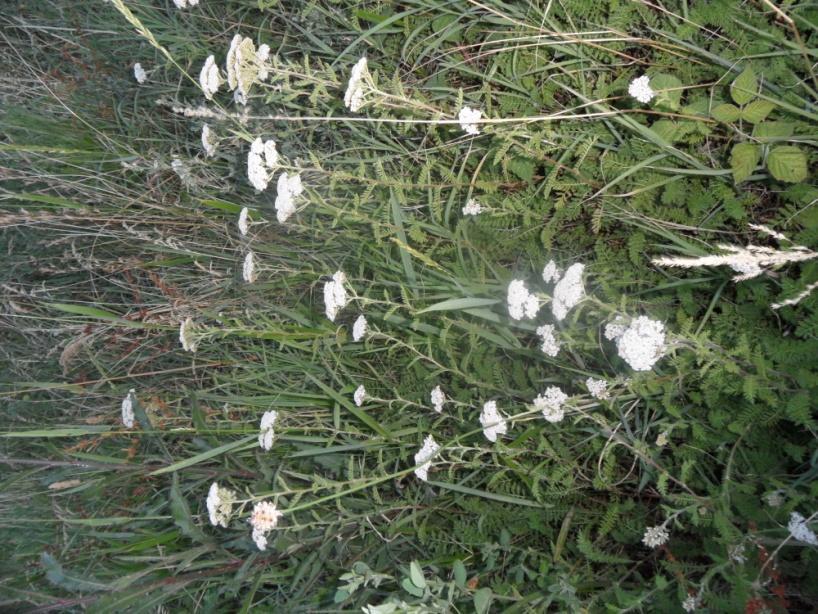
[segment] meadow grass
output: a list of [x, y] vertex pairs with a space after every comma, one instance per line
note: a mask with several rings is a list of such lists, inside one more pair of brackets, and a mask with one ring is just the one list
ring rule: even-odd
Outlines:
[[[750, 280], [731, 267], [668, 268], [653, 260], [712, 256], [723, 245], [815, 250], [818, 243], [815, 184], [817, 13], [810, 5], [566, 0], [560, 3], [415, 0], [398, 3], [212, 1], [180, 9], [168, 0], [95, 2], [16, 3], [2, 18], [0, 238], [3, 248], [0, 401], [0, 531], [8, 554], [0, 564], [0, 605], [11, 611], [528, 612], [565, 611], [810, 611], [818, 602], [815, 556], [818, 303], [808, 291], [818, 272], [813, 256], [765, 261]], [[238, 62], [238, 79], [248, 84], [246, 105], [234, 102], [224, 63], [236, 34], [270, 47], [269, 59]], [[248, 156], [256, 138], [275, 140], [278, 157], [266, 190], [255, 190], [248, 177]], [[552, 306], [566, 291], [541, 276], [549, 260], [565, 275], [579, 262], [582, 291], [561, 318]], [[282, 515], [261, 551], [247, 520], [258, 502], [273, 502]], [[661, 342], [631, 348], [610, 326], [649, 321], [663, 324]], [[512, 280], [523, 280], [538, 302], [538, 317], [514, 319], [507, 295]], [[212, 523], [205, 500], [214, 481], [236, 497], [224, 527]], [[364, 56], [368, 67], [360, 110], [344, 106], [351, 69]], [[302, 179], [295, 212], [279, 223], [282, 172]], [[325, 311], [325, 285], [341, 270], [348, 301], [331, 321]], [[213, 53], [222, 82], [210, 101], [203, 95], [198, 72]], [[479, 416], [493, 400], [508, 431], [491, 441]], [[627, 92], [633, 79], [648, 74], [654, 97], [642, 104]], [[270, 450], [259, 446], [260, 419], [277, 411]], [[482, 111], [475, 135], [463, 130], [458, 115], [464, 106]], [[567, 395], [564, 407], [543, 409], [541, 396], [557, 387]], [[539, 326], [551, 324], [560, 348], [546, 354]], [[180, 344], [180, 325], [190, 318], [195, 353]], [[215, 133], [213, 156], [202, 150], [203, 124]], [[430, 434], [439, 447], [434, 457], [416, 456]], [[353, 339], [353, 323], [364, 314], [368, 327], [361, 341]], [[429, 395], [437, 385], [446, 396], [440, 412]], [[775, 239], [749, 225], [762, 224], [787, 237]], [[481, 204], [477, 216], [462, 212], [472, 198]], [[237, 223], [245, 207], [250, 221], [246, 234]], [[595, 393], [588, 379], [606, 382], [605, 394]], [[136, 61], [147, 73], [143, 84], [133, 77]], [[428, 480], [415, 472], [429, 459]], [[772, 308], [803, 293], [797, 304]]]

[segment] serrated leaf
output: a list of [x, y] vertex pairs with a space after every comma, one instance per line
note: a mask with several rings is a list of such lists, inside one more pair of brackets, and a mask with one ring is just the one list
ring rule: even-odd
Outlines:
[[760, 159], [760, 147], [751, 143], [739, 143], [733, 147], [731, 152], [730, 163], [735, 183], [739, 183], [747, 179], [755, 169]]
[[772, 149], [769, 154], [767, 160], [767, 167], [771, 174], [778, 180], [788, 182], [795, 183], [806, 180], [808, 174], [807, 169], [807, 159], [805, 154], [801, 150], [794, 146], [780, 146]]
[[765, 140], [790, 137], [794, 131], [794, 127], [792, 123], [783, 121], [765, 121], [755, 125], [752, 133], [753, 137], [763, 142]]
[[465, 589], [466, 585], [467, 577], [467, 571], [464, 564], [461, 560], [458, 559], [453, 562], [453, 572], [455, 584], [461, 589]]
[[725, 103], [719, 105], [712, 109], [711, 114], [713, 118], [721, 122], [729, 123], [737, 121], [741, 115], [740, 109], [734, 105], [729, 103]]
[[663, 140], [672, 143], [676, 138], [680, 131], [677, 123], [670, 120], [661, 120], [654, 122], [651, 126], [651, 130], [659, 136]]
[[413, 584], [417, 587], [421, 589], [425, 589], [427, 585], [423, 573], [422, 569], [417, 561], [412, 561], [410, 564], [410, 578]]
[[730, 93], [732, 98], [737, 104], [742, 105], [746, 104], [755, 98], [758, 90], [758, 82], [755, 74], [752, 68], [748, 66], [733, 82], [730, 87]]
[[743, 108], [741, 112], [741, 115], [744, 120], [754, 124], [764, 121], [769, 114], [775, 107], [774, 103], [764, 100], [755, 100]]
[[682, 95], [682, 82], [675, 76], [667, 74], [659, 74], [651, 77], [650, 82], [650, 86], [656, 94], [654, 105], [670, 109], [675, 111], [679, 109]]
[[490, 588], [482, 588], [475, 592], [474, 597], [473, 595], [474, 606], [476, 614], [486, 614], [489, 610], [492, 596], [492, 592]]

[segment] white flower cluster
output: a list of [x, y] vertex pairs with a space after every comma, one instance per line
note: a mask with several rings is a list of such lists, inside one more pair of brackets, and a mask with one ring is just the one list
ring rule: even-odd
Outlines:
[[462, 214], [465, 216], [476, 216], [482, 212], [482, 206], [476, 199], [470, 198], [462, 209]]
[[681, 605], [682, 609], [686, 612], [694, 612], [698, 607], [698, 600], [696, 596], [692, 595], [688, 595], [683, 601]]
[[133, 72], [135, 80], [140, 84], [144, 84], [147, 79], [147, 75], [144, 69], [141, 64], [141, 63], [136, 62], [133, 67]]
[[202, 146], [205, 153], [206, 157], [211, 157], [215, 155], [218, 141], [216, 135], [207, 123], [202, 126], [201, 140]]
[[362, 314], [354, 321], [352, 333], [353, 335], [353, 341], [357, 342], [364, 338], [367, 331], [368, 324], [365, 316]]
[[259, 137], [252, 142], [250, 150], [247, 160], [247, 166], [248, 178], [257, 191], [262, 191], [266, 189], [278, 164], [279, 158], [275, 143], [272, 139], [264, 141]]
[[609, 340], [614, 341], [620, 337], [621, 337], [627, 328], [625, 320], [622, 316], [618, 315], [613, 322], [607, 324], [604, 330], [604, 336]]
[[657, 435], [655, 443], [656, 447], [663, 447], [667, 445], [669, 440], [668, 439], [668, 434], [665, 430]]
[[646, 74], [632, 80], [628, 88], [628, 93], [639, 102], [645, 104], [649, 103], [654, 98], [655, 94], [649, 83], [649, 78]]
[[191, 317], [188, 317], [180, 324], [179, 337], [181, 343], [184, 351], [196, 352], [197, 346], [197, 342], [194, 330], [195, 326]]
[[276, 505], [268, 501], [262, 501], [255, 504], [250, 518], [250, 522], [252, 529], [252, 538], [260, 550], [265, 550], [267, 546], [267, 534], [278, 525], [278, 523], [283, 514], [277, 510]]
[[561, 344], [557, 338], [554, 325], [546, 324], [537, 328], [536, 333], [541, 339], [542, 343], [541, 348], [542, 352], [551, 357], [556, 357], [560, 351]]
[[792, 537], [796, 540], [811, 545], [818, 546], [818, 538], [814, 532], [809, 527], [805, 518], [799, 512], [792, 512], [788, 524], [788, 529]]
[[487, 401], [484, 405], [479, 418], [485, 437], [492, 442], [496, 442], [498, 435], [502, 435], [507, 433], [507, 422], [505, 417], [498, 410], [496, 401]]
[[779, 507], [784, 504], [785, 500], [783, 491], [779, 489], [768, 493], [764, 495], [764, 500], [767, 505], [771, 507], [775, 508]]
[[[579, 263], [575, 263], [568, 268], [556, 284], [554, 288], [552, 303], [552, 312], [557, 321], [564, 320], [570, 310], [584, 298], [585, 293], [582, 276], [585, 268], [583, 264]], [[545, 270], [543, 275], [545, 278]]]
[[442, 413], [444, 402], [445, 404], [445, 395], [438, 384], [430, 393], [430, 401], [434, 408], [437, 413]]
[[507, 303], [510, 317], [516, 320], [520, 320], [524, 318], [532, 318], [536, 317], [539, 307], [539, 300], [535, 295], [528, 292], [524, 280], [511, 280], [508, 288]]
[[609, 399], [609, 393], [607, 387], [607, 382], [604, 380], [595, 379], [590, 377], [586, 379], [586, 386], [592, 397], [601, 400]]
[[238, 219], [237, 224], [239, 231], [242, 236], [246, 236], [248, 232], [249, 228], [249, 211], [247, 207], [243, 207], [239, 215]]
[[299, 174], [289, 175], [285, 172], [280, 175], [277, 184], [277, 194], [275, 204], [277, 218], [280, 223], [284, 223], [296, 210], [296, 205], [295, 200], [303, 193], [303, 186]]
[[268, 451], [272, 448], [273, 441], [275, 434], [274, 428], [278, 417], [278, 412], [274, 410], [269, 410], [264, 413], [260, 422], [258, 441], [259, 445], [263, 450]]
[[244, 259], [242, 271], [244, 281], [248, 283], [254, 283], [257, 278], [257, 274], [255, 264], [254, 254], [252, 251], [248, 251]]
[[190, 7], [194, 7], [199, 4], [199, 0], [172, 0], [177, 9], [184, 9]]
[[474, 109], [465, 105], [459, 112], [458, 117], [461, 129], [469, 135], [477, 135], [480, 133], [479, 122], [482, 116], [482, 112], [478, 109]]
[[121, 416], [123, 424], [127, 428], [133, 428], [135, 421], [135, 417], [133, 408], [135, 397], [135, 389], [130, 389], [127, 395], [123, 399], [121, 405]]
[[355, 391], [354, 390], [353, 399], [356, 406], [360, 407], [362, 406], [367, 395], [364, 385], [359, 385]]
[[234, 492], [226, 488], [220, 487], [215, 481], [210, 487], [206, 501], [210, 522], [214, 526], [220, 526], [227, 528], [230, 519], [232, 514], [232, 508], [237, 496]]
[[651, 548], [656, 548], [666, 543], [669, 539], [669, 533], [663, 524], [659, 526], [651, 527], [646, 528], [642, 541], [647, 546]]
[[559, 387], [551, 386], [546, 389], [544, 393], [537, 396], [534, 400], [534, 405], [536, 409], [540, 410], [547, 421], [553, 423], [559, 423], [564, 417], [564, 410], [563, 406], [568, 397]]
[[207, 100], [212, 100], [213, 96], [218, 90], [222, 82], [219, 69], [215, 61], [215, 56], [211, 54], [207, 58], [200, 72], [199, 79], [199, 84]]
[[543, 269], [542, 276], [544, 282], [549, 283], [558, 281], [561, 275], [561, 272], [554, 261], [550, 260]]
[[368, 86], [371, 79], [368, 69], [367, 61], [366, 57], [361, 57], [353, 67], [344, 97], [344, 101], [346, 108], [353, 112], [358, 112], [364, 104], [364, 97], [366, 93], [365, 86]]
[[333, 275], [331, 280], [325, 283], [324, 288], [324, 299], [326, 315], [329, 320], [334, 322], [339, 311], [347, 304], [348, 300], [347, 294], [344, 285], [346, 277], [342, 271], [338, 271]]
[[632, 321], [629, 326], [623, 327], [616, 321], [607, 325], [605, 331], [606, 337], [616, 340], [619, 356], [629, 364], [635, 371], [649, 371], [663, 354], [665, 347], [665, 337], [664, 326], [661, 322], [650, 319], [645, 316], [639, 316]]
[[431, 459], [440, 451], [440, 446], [437, 444], [432, 435], [428, 435], [425, 439], [421, 448], [414, 456], [415, 465], [417, 465], [414, 472], [417, 477], [424, 481], [428, 481], [428, 472], [431, 467]]
[[233, 38], [226, 59], [227, 78], [229, 90], [235, 90], [233, 99], [242, 104], [246, 104], [247, 97], [252, 86], [257, 80], [264, 80], [267, 76], [267, 70], [265, 63], [269, 56], [270, 50], [268, 45], [262, 45], [257, 52], [252, 39], [236, 34]]

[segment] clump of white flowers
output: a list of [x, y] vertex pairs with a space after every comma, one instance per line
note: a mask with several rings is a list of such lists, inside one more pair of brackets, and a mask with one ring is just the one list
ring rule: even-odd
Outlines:
[[600, 400], [604, 400], [609, 398], [609, 393], [607, 387], [607, 383], [605, 380], [595, 379], [591, 377], [588, 377], [585, 382], [591, 396]]
[[684, 600], [681, 605], [682, 609], [686, 612], [694, 612], [698, 607], [698, 600], [696, 596], [692, 595], [688, 595]]
[[364, 99], [368, 89], [372, 86], [371, 77], [368, 68], [366, 57], [362, 57], [356, 63], [352, 69], [344, 97], [344, 103], [347, 109], [353, 112], [357, 112], [362, 108], [365, 103]]
[[470, 198], [466, 203], [462, 210], [463, 215], [470, 216], [475, 216], [481, 213], [482, 209], [481, 205], [476, 199]]
[[215, 155], [217, 146], [217, 138], [215, 134], [208, 124], [204, 124], [202, 128], [201, 139], [202, 146], [206, 156], [211, 157]]
[[445, 404], [445, 395], [438, 384], [430, 393], [430, 401], [434, 408], [437, 413], [442, 413], [444, 402]]
[[299, 174], [289, 175], [283, 172], [279, 177], [277, 184], [277, 194], [275, 204], [277, 218], [280, 223], [284, 223], [296, 210], [296, 199], [303, 193], [303, 186]]
[[278, 165], [278, 155], [275, 142], [271, 140], [264, 141], [259, 137], [252, 142], [247, 161], [247, 166], [248, 178], [257, 191], [262, 191], [266, 189], [273, 174]]
[[368, 324], [365, 317], [362, 313], [354, 322], [352, 331], [353, 335], [353, 341], [357, 342], [364, 338], [367, 331]]
[[604, 336], [609, 340], [614, 341], [620, 337], [621, 337], [627, 328], [626, 320], [620, 315], [618, 315], [613, 322], [607, 324], [604, 330]]
[[264, 63], [269, 55], [269, 47], [263, 44], [257, 53], [253, 39], [236, 34], [232, 40], [227, 54], [226, 63], [228, 87], [234, 91], [234, 99], [241, 104], [245, 104], [251, 87], [258, 79], [267, 77]]
[[227, 488], [220, 487], [215, 481], [210, 487], [206, 501], [210, 522], [214, 526], [220, 526], [227, 528], [230, 519], [232, 514], [232, 508], [236, 498], [235, 493]]
[[415, 475], [423, 481], [428, 481], [428, 472], [431, 467], [431, 459], [440, 451], [440, 446], [437, 444], [432, 435], [428, 435], [425, 439], [421, 448], [414, 456], [414, 461], [417, 466], [414, 471]]
[[606, 329], [606, 337], [610, 332], [616, 341], [619, 356], [629, 364], [635, 371], [649, 371], [663, 354], [665, 347], [665, 335], [663, 323], [644, 316], [638, 316], [619, 335], [614, 336], [620, 330], [610, 323]]
[[764, 495], [764, 500], [767, 505], [774, 508], [780, 507], [785, 501], [784, 492], [779, 489], [768, 493]]
[[324, 298], [326, 315], [329, 320], [334, 322], [339, 311], [347, 304], [348, 300], [347, 294], [344, 285], [346, 277], [342, 271], [338, 271], [333, 275], [331, 280], [325, 283], [324, 288]]
[[669, 533], [663, 524], [658, 526], [650, 527], [646, 528], [642, 541], [647, 547], [656, 548], [666, 543], [669, 539]]
[[562, 277], [556, 284], [554, 288], [552, 304], [551, 306], [553, 315], [558, 321], [564, 319], [570, 310], [584, 298], [585, 292], [582, 277], [585, 268], [583, 264], [575, 263], [568, 268]]
[[669, 440], [668, 438], [668, 434], [665, 430], [657, 435], [655, 443], [657, 447], [663, 447], [667, 445]]
[[542, 273], [543, 282], [548, 283], [555, 282], [559, 280], [561, 273], [555, 262], [551, 259], [545, 266]]
[[135, 397], [135, 389], [130, 389], [126, 396], [123, 399], [121, 405], [121, 416], [123, 424], [127, 428], [133, 428], [135, 419], [133, 408]]
[[133, 67], [133, 72], [135, 80], [140, 84], [145, 83], [147, 79], [147, 75], [144, 69], [141, 64], [142, 63], [136, 62]]
[[639, 102], [645, 104], [649, 103], [656, 94], [650, 86], [648, 75], [643, 75], [632, 80], [628, 88], [628, 93]]
[[546, 324], [537, 328], [536, 332], [542, 341], [541, 348], [542, 352], [551, 357], [556, 357], [560, 349], [561, 344], [557, 338], [554, 325]]
[[194, 7], [199, 4], [199, 0], [172, 0], [177, 9], [184, 9], [190, 7]]
[[564, 410], [563, 406], [568, 397], [559, 387], [551, 386], [546, 389], [544, 393], [537, 396], [534, 400], [534, 404], [535, 408], [541, 411], [543, 416], [548, 422], [557, 423], [561, 421], [564, 417]]
[[818, 546], [818, 538], [815, 533], [811, 530], [807, 524], [807, 520], [799, 512], [792, 512], [788, 524], [788, 529], [792, 538], [798, 541], [812, 545]]
[[254, 283], [257, 278], [257, 274], [255, 264], [254, 253], [249, 250], [244, 259], [242, 271], [244, 281], [248, 283]]
[[359, 385], [355, 391], [354, 390], [353, 399], [357, 407], [361, 407], [367, 395], [366, 390], [364, 385]]
[[478, 124], [482, 116], [482, 112], [478, 109], [474, 109], [465, 105], [459, 112], [458, 117], [461, 129], [469, 135], [478, 135], [480, 131]]
[[242, 236], [246, 236], [248, 232], [249, 228], [249, 211], [247, 207], [243, 207], [239, 215], [237, 223], [238, 229]]
[[252, 529], [252, 538], [260, 550], [266, 550], [267, 542], [267, 534], [278, 525], [279, 520], [283, 515], [276, 507], [274, 503], [267, 501], [262, 501], [255, 504], [250, 518], [250, 522]]
[[507, 433], [507, 422], [504, 416], [498, 410], [496, 401], [491, 401], [485, 402], [479, 418], [485, 437], [492, 442], [496, 442], [498, 435], [502, 435]]
[[273, 441], [275, 433], [274, 429], [278, 416], [278, 412], [274, 410], [269, 410], [263, 414], [260, 422], [258, 440], [259, 445], [263, 450], [268, 451], [272, 448]]
[[258, 80], [263, 81], [267, 79], [269, 72], [266, 63], [270, 55], [270, 47], [266, 44], [261, 44], [256, 53], [256, 59], [258, 66]]
[[539, 307], [539, 299], [533, 294], [529, 293], [523, 280], [512, 280], [509, 285], [507, 299], [509, 314], [512, 319], [519, 320], [526, 318], [532, 318], [536, 317]]
[[195, 326], [191, 317], [188, 317], [180, 324], [179, 337], [181, 343], [184, 351], [195, 352], [197, 347], [197, 342], [194, 330]]
[[215, 56], [211, 54], [206, 59], [200, 72], [199, 79], [199, 84], [207, 100], [212, 100], [213, 96], [218, 90], [221, 84], [221, 78], [219, 69], [215, 61]]

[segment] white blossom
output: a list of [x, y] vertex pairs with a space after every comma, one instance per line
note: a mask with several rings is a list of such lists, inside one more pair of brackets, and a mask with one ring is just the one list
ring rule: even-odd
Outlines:
[[278, 166], [278, 154], [274, 140], [262, 141], [260, 136], [252, 142], [247, 161], [248, 177], [251, 183], [258, 191], [262, 191], [266, 189], [273, 173]]
[[437, 413], [442, 413], [444, 402], [445, 404], [445, 396], [439, 384], [430, 392], [430, 401], [434, 408]]
[[366, 57], [361, 57], [352, 68], [344, 98], [345, 107], [354, 112], [360, 111], [364, 103], [365, 87], [369, 78], [368, 66]]
[[184, 351], [195, 352], [197, 347], [197, 341], [195, 337], [194, 330], [195, 325], [194, 324], [191, 317], [188, 317], [180, 324], [179, 337], [181, 343]]
[[498, 435], [506, 434], [507, 430], [507, 422], [504, 416], [498, 410], [496, 401], [487, 401], [484, 405], [479, 418], [485, 437], [492, 442], [496, 441]]
[[250, 518], [250, 522], [252, 529], [252, 538], [260, 550], [265, 550], [267, 545], [267, 534], [278, 525], [279, 520], [283, 515], [276, 507], [274, 503], [267, 501], [262, 501], [255, 504]]
[[635, 371], [649, 371], [662, 356], [665, 346], [665, 337], [664, 326], [661, 322], [649, 319], [645, 316], [639, 316], [631, 322], [621, 335], [616, 340], [619, 356], [629, 364]]
[[783, 491], [779, 489], [768, 493], [764, 496], [764, 500], [767, 505], [774, 508], [780, 507], [784, 502], [785, 500]]
[[361, 340], [365, 335], [367, 331], [367, 321], [364, 315], [360, 314], [353, 324], [353, 341], [357, 342]]
[[229, 89], [232, 90], [236, 89], [238, 84], [237, 75], [238, 72], [237, 67], [237, 57], [239, 46], [242, 41], [242, 37], [240, 34], [236, 34], [231, 41], [231, 43], [226, 56], [226, 65], [228, 85]]
[[237, 89], [233, 93], [233, 100], [234, 104], [242, 106], [247, 106], [247, 97], [244, 93]]
[[135, 417], [133, 408], [135, 396], [135, 389], [130, 389], [127, 395], [123, 399], [121, 405], [121, 416], [123, 424], [127, 428], [133, 428], [135, 422]]
[[546, 324], [537, 328], [536, 333], [541, 339], [542, 343], [541, 348], [542, 352], [551, 357], [556, 357], [560, 351], [561, 344], [557, 338], [554, 325]]
[[555, 262], [551, 259], [545, 266], [542, 273], [542, 277], [545, 283], [557, 282], [559, 280], [561, 273]]
[[207, 157], [211, 157], [216, 154], [217, 137], [208, 124], [204, 124], [202, 128], [201, 139], [202, 146]]
[[415, 465], [419, 465], [414, 470], [415, 475], [423, 481], [428, 481], [428, 471], [431, 467], [431, 459], [440, 451], [440, 446], [437, 444], [432, 435], [428, 435], [425, 439], [421, 448], [414, 456]]
[[656, 548], [666, 543], [669, 538], [669, 533], [663, 524], [658, 526], [650, 527], [646, 528], [642, 541], [647, 546], [651, 548]]
[[356, 406], [361, 407], [366, 397], [366, 390], [364, 385], [359, 385], [354, 392], [353, 397]]
[[609, 340], [613, 341], [619, 339], [625, 331], [627, 327], [625, 320], [621, 315], [618, 315], [613, 322], [607, 324], [604, 331], [604, 336]]
[[462, 214], [465, 216], [475, 216], [481, 213], [482, 209], [482, 206], [476, 199], [470, 198], [462, 209]]
[[255, 265], [254, 255], [252, 251], [248, 251], [244, 259], [242, 273], [244, 281], [248, 283], [255, 283], [257, 276]]
[[234, 90], [234, 100], [241, 104], [246, 104], [247, 97], [250, 89], [262, 70], [260, 61], [252, 39], [236, 34], [232, 40], [227, 54], [226, 63], [229, 89]]
[[133, 67], [133, 72], [135, 80], [140, 84], [145, 83], [147, 79], [147, 75], [144, 69], [141, 64], [141, 63], [136, 62]]
[[248, 232], [249, 226], [249, 211], [247, 207], [243, 207], [239, 215], [238, 222], [237, 221], [238, 228], [242, 236], [246, 236]]
[[686, 612], [693, 612], [697, 609], [698, 605], [698, 599], [692, 595], [688, 595], [684, 600], [681, 605], [682, 609]]
[[210, 522], [214, 526], [220, 526], [227, 528], [232, 512], [232, 508], [236, 498], [235, 493], [227, 488], [220, 487], [215, 481], [210, 487], [206, 501]]
[[601, 400], [609, 399], [609, 393], [607, 387], [607, 383], [605, 380], [595, 379], [591, 377], [588, 377], [585, 383], [592, 397]]
[[656, 447], [665, 447], [668, 443], [668, 434], [665, 430], [657, 435], [655, 443]]
[[568, 268], [563, 276], [556, 284], [554, 288], [553, 298], [551, 307], [554, 316], [558, 321], [564, 319], [570, 309], [580, 302], [585, 295], [582, 277], [584, 269], [584, 265], [579, 263], [575, 263]]
[[273, 441], [275, 433], [274, 429], [278, 416], [278, 412], [274, 410], [269, 410], [263, 414], [260, 422], [258, 440], [259, 445], [263, 450], [268, 451], [272, 448]]
[[516, 320], [520, 320], [524, 318], [535, 318], [539, 308], [539, 302], [537, 298], [534, 294], [529, 293], [523, 280], [512, 280], [509, 285], [507, 298], [509, 313], [510, 317]]
[[632, 80], [628, 88], [628, 93], [639, 102], [645, 104], [649, 103], [655, 95], [655, 93], [650, 86], [649, 82], [649, 78], [646, 74]]
[[215, 62], [215, 56], [211, 54], [207, 58], [200, 72], [199, 79], [199, 83], [206, 99], [211, 100], [213, 96], [218, 90], [221, 84], [221, 79], [219, 69]]
[[559, 387], [551, 386], [546, 389], [544, 393], [537, 396], [533, 402], [536, 409], [540, 410], [547, 421], [553, 423], [559, 423], [564, 417], [564, 410], [563, 406], [568, 397]]
[[197, 6], [200, 0], [172, 0], [177, 9], [185, 9], [185, 8]]
[[818, 546], [818, 538], [814, 532], [808, 526], [805, 518], [800, 513], [792, 511], [788, 525], [789, 534], [796, 540], [811, 545]]
[[334, 322], [339, 311], [347, 304], [348, 300], [347, 294], [344, 285], [346, 278], [345, 274], [341, 271], [337, 271], [333, 276], [331, 280], [325, 283], [324, 288], [324, 298], [326, 315], [329, 320]]
[[266, 44], [261, 44], [256, 53], [256, 58], [258, 66], [258, 77], [259, 81], [263, 81], [267, 79], [269, 71], [265, 63], [266, 63], [269, 58], [270, 52], [270, 47]]
[[295, 200], [303, 193], [303, 186], [301, 180], [300, 175], [289, 175], [283, 172], [279, 177], [277, 185], [277, 194], [275, 204], [277, 218], [280, 223], [284, 223], [296, 210], [296, 205]]
[[478, 123], [481, 119], [482, 113], [479, 109], [474, 109], [465, 105], [460, 111], [458, 115], [458, 119], [462, 130], [463, 130], [470, 135], [478, 135], [480, 131]]

